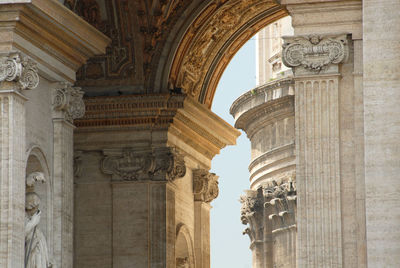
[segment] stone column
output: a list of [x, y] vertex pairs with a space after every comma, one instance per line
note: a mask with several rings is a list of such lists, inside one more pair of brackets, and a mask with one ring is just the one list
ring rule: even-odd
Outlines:
[[75, 88], [67, 83], [62, 83], [54, 90], [53, 107], [53, 140], [53, 158], [54, 204], [54, 231], [55, 237], [54, 250], [55, 262], [62, 268], [69, 268], [73, 267], [73, 192], [73, 181], [74, 177], [73, 162], [73, 130], [74, 132], [73, 120], [82, 117], [85, 111], [85, 107], [82, 99], [83, 93], [79, 88]]
[[36, 63], [18, 53], [14, 53], [0, 58], [0, 140], [1, 144], [0, 151], [0, 266], [10, 268], [22, 268], [24, 265], [24, 246], [25, 238], [24, 234], [25, 212], [25, 166], [26, 162], [25, 149], [25, 103], [27, 99], [22, 95], [22, 90], [36, 88], [39, 83], [39, 77], [37, 73]]
[[193, 172], [193, 182], [194, 206], [195, 220], [194, 218], [195, 226], [195, 243], [196, 267], [203, 268], [210, 268], [210, 211], [211, 207], [209, 203], [217, 197], [219, 192], [218, 183], [218, 177], [213, 173], [208, 172], [206, 169], [195, 169]]
[[340, 158], [339, 145], [339, 80], [340, 74], [339, 64], [345, 61], [348, 56], [348, 35], [341, 35], [320, 35], [285, 37], [285, 42], [283, 46], [282, 58], [285, 65], [293, 68], [295, 79], [295, 114], [296, 136], [296, 166], [298, 209], [298, 240], [297, 253], [298, 267], [342, 267], [342, 235]]

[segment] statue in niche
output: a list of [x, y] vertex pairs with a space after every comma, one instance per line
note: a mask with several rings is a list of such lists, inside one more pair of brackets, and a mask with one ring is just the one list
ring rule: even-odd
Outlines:
[[183, 257], [185, 258], [176, 258], [176, 268], [189, 268], [189, 261], [188, 257]]
[[32, 172], [26, 179], [26, 187], [25, 216], [25, 268], [49, 268], [53, 266], [49, 261], [48, 251], [46, 239], [39, 227], [41, 215], [41, 212], [39, 208], [40, 202], [40, 198], [34, 190], [34, 184], [37, 182], [45, 183], [44, 173], [39, 172]]

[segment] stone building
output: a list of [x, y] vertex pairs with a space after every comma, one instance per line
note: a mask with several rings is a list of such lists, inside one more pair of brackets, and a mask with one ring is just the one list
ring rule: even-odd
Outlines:
[[253, 254], [253, 267], [296, 267], [296, 179], [294, 83], [292, 71], [283, 65], [281, 56], [282, 52], [282, 41], [281, 36], [293, 34], [290, 17], [285, 17], [271, 24], [260, 31], [256, 36], [257, 76], [257, 87], [242, 95], [232, 104], [230, 112], [235, 117], [235, 127], [244, 130], [251, 142], [251, 162], [249, 166], [250, 176], [250, 187], [240, 199], [242, 204], [241, 219], [243, 224], [248, 225], [243, 234], [249, 234], [251, 243], [250, 248]]
[[[249, 222], [253, 212], [260, 209], [275, 222], [267, 232], [272, 233], [280, 245], [263, 248], [256, 246], [255, 254], [263, 254], [257, 250], [273, 250], [277, 258], [264, 262], [300, 267], [398, 267], [400, 263], [399, 223], [400, 215], [398, 191], [400, 187], [399, 94], [400, 31], [398, 11], [400, 5], [397, 1], [341, 0], [134, 0], [1, 0], [0, 9], [0, 267], [100, 267], [210, 267], [209, 203], [218, 195], [218, 176], [209, 172], [212, 158], [225, 146], [234, 144], [239, 132], [210, 111], [215, 90], [223, 71], [233, 56], [246, 41], [266, 26], [288, 15], [292, 18], [293, 34], [283, 41], [282, 62], [293, 70], [293, 83], [284, 79], [279, 85], [257, 89], [256, 96], [279, 115], [264, 114], [241, 121], [246, 129], [259, 120], [278, 135], [254, 151], [255, 155], [264, 153], [296, 160], [271, 163], [271, 169], [287, 164], [286, 171], [261, 192], [251, 191], [250, 197], [264, 197], [262, 206], [248, 199], [249, 209], [243, 212]], [[257, 175], [270, 172], [254, 163], [252, 189], [256, 189]], [[279, 207], [282, 200], [291, 206], [289, 210]], [[284, 227], [278, 220], [287, 217]]]

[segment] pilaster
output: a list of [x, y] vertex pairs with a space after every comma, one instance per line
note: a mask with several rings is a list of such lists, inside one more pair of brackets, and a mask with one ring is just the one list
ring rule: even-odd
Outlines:
[[343, 267], [342, 250], [342, 221], [341, 198], [341, 176], [339, 122], [339, 64], [347, 59], [349, 52], [347, 35], [341, 35], [320, 35], [285, 37], [282, 55], [284, 64], [292, 68], [295, 76], [295, 97], [296, 151], [296, 167], [298, 206], [298, 242], [297, 251], [298, 267]]
[[0, 58], [0, 140], [1, 144], [0, 151], [0, 247], [0, 266], [10, 268], [22, 268], [24, 265], [25, 219], [25, 168], [26, 163], [25, 148], [25, 103], [27, 99], [23, 94], [23, 90], [33, 89], [37, 87], [39, 83], [39, 77], [37, 73], [36, 63], [29, 58], [17, 53], [11, 53]]
[[59, 267], [73, 267], [73, 261], [73, 193], [74, 189], [73, 184], [74, 175], [73, 164], [73, 133], [74, 131], [73, 120], [83, 116], [85, 111], [85, 107], [82, 99], [83, 93], [79, 88], [75, 88], [67, 83], [61, 83], [53, 92], [53, 162], [54, 200], [54, 231], [55, 235], [54, 254]]
[[205, 169], [195, 169], [193, 172], [193, 183], [194, 205], [194, 219], [195, 239], [196, 243], [195, 245], [196, 267], [205, 268], [210, 267], [210, 217], [211, 201], [218, 197], [219, 192], [218, 183], [218, 176]]

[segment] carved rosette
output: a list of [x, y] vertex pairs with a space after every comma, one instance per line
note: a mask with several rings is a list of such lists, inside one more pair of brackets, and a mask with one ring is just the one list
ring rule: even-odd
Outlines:
[[130, 149], [122, 151], [104, 151], [105, 157], [102, 162], [101, 168], [104, 173], [112, 175], [112, 179], [115, 181], [141, 181], [145, 180], [164, 181], [169, 181], [171, 182], [178, 178], [182, 178], [186, 173], [186, 166], [182, 155], [170, 148], [165, 148], [163, 149], [150, 150], [144, 149], [136, 150]]
[[331, 73], [338, 72], [337, 65], [346, 61], [349, 53], [347, 36], [345, 33], [340, 35], [317, 35], [303, 36], [283, 37], [284, 41], [282, 55], [283, 63], [287, 66], [293, 68], [295, 74], [299, 75], [304, 74], [310, 74]]
[[39, 77], [38, 72], [37, 65], [34, 61], [27, 57], [22, 56], [20, 53], [14, 53], [0, 58], [0, 81], [16, 82], [21, 90], [28, 90], [33, 89], [37, 87], [39, 83]]
[[85, 113], [85, 105], [83, 99], [84, 92], [80, 88], [76, 87], [72, 87], [70, 83], [61, 83], [59, 88], [55, 89], [53, 101], [53, 107], [54, 111], [61, 113], [61, 117], [68, 121], [72, 123], [74, 119], [77, 119], [83, 117]]
[[219, 193], [218, 182], [218, 177], [215, 173], [211, 173], [204, 169], [197, 169], [193, 171], [193, 190], [195, 201], [201, 201], [209, 203], [217, 197]]

